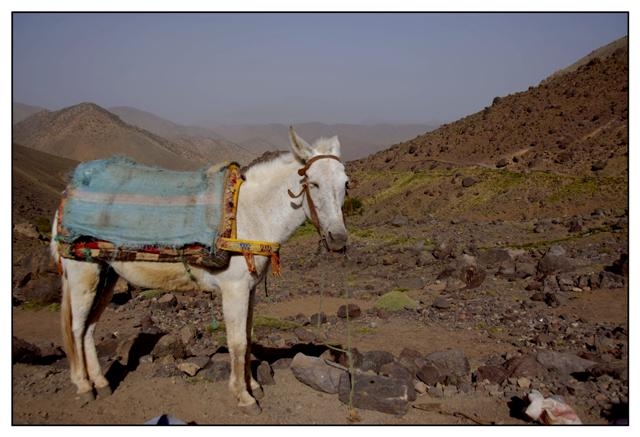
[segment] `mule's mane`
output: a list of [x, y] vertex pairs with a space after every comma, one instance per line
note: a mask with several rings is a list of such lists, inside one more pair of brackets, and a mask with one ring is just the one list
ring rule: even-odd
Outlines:
[[258, 165], [271, 162], [290, 152], [284, 151], [266, 151], [260, 156], [256, 158], [247, 165], [242, 168], [241, 170], [244, 175], [247, 171], [253, 167], [258, 166]]

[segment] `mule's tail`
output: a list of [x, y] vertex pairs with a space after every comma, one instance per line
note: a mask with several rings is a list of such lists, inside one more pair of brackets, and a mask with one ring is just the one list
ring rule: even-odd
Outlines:
[[56, 241], [58, 218], [58, 214], [56, 211], [52, 227], [50, 247], [51, 254], [61, 276], [62, 282], [61, 317], [61, 325], [65, 351], [68, 359], [70, 363], [74, 363], [76, 358], [76, 351], [72, 328], [72, 313], [71, 298], [68, 281], [65, 279], [66, 275], [64, 271], [61, 257], [59, 253], [58, 246]]

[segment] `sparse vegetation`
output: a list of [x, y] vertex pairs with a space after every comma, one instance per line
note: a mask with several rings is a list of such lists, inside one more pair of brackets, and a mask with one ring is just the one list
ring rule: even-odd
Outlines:
[[375, 305], [375, 308], [394, 312], [395, 311], [399, 311], [405, 309], [413, 309], [417, 308], [417, 302], [409, 297], [406, 292], [401, 289], [395, 289], [385, 294], [379, 298]]

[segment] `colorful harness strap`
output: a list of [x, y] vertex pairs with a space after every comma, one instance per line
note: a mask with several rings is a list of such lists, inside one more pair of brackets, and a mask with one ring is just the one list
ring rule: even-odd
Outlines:
[[229, 193], [232, 198], [228, 204], [233, 205], [233, 211], [229, 211], [226, 207], [223, 216], [225, 232], [219, 237], [216, 243], [217, 248], [224, 251], [240, 253], [244, 256], [249, 272], [255, 273], [256, 271], [254, 255], [266, 256], [270, 258], [272, 269], [272, 275], [281, 277], [281, 267], [279, 253], [280, 247], [280, 243], [238, 239], [237, 234], [236, 211], [240, 189], [240, 187], [244, 180], [242, 177], [236, 177], [234, 184], [228, 185], [227, 189], [233, 191]]

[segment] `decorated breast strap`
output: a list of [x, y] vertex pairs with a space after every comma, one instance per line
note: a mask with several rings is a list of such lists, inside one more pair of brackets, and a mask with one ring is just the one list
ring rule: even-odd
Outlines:
[[255, 273], [256, 271], [254, 255], [265, 256], [270, 257], [273, 276], [281, 276], [281, 267], [279, 253], [280, 247], [280, 243], [251, 240], [237, 239], [236, 212], [240, 187], [244, 180], [242, 177], [236, 177], [234, 183], [226, 188], [231, 191], [230, 195], [232, 199], [229, 203], [234, 206], [233, 211], [224, 210], [223, 217], [224, 222], [223, 227], [226, 231], [217, 239], [216, 246], [219, 250], [240, 253], [244, 256], [249, 272]]

